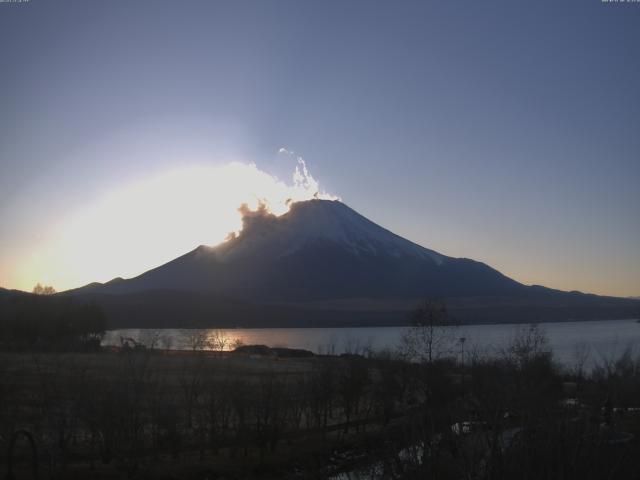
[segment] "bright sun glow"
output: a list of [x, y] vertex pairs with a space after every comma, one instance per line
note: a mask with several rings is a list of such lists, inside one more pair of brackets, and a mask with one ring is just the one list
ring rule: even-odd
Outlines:
[[[35, 252], [24, 273], [33, 285], [38, 281], [52, 285], [59, 290], [80, 286], [93, 281], [106, 281], [117, 276], [132, 277], [186, 253], [201, 244], [215, 245], [223, 241], [230, 232], [241, 230], [241, 219], [238, 209], [244, 202], [253, 210], [263, 201], [273, 213], [280, 215], [288, 211], [290, 202], [318, 198], [335, 198], [321, 191], [317, 182], [309, 173], [303, 160], [298, 157], [298, 164], [293, 175], [292, 183], [287, 183], [258, 169], [255, 164], [232, 163], [220, 166], [200, 166], [171, 171], [112, 193], [98, 203], [83, 210], [60, 226], [44, 247]], [[281, 153], [291, 154], [282, 148]]]

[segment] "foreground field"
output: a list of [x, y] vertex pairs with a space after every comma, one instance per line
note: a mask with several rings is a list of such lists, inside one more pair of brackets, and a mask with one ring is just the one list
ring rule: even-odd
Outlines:
[[[61, 478], [87, 477], [96, 478], [214, 478], [218, 476], [280, 478], [302, 469], [309, 473], [317, 469], [320, 479], [329, 473], [326, 462], [336, 450], [352, 449], [366, 438], [374, 438], [384, 429], [372, 398], [364, 402], [368, 370], [363, 359], [321, 358], [283, 358], [198, 352], [120, 352], [70, 354], [3, 354], [0, 359], [2, 367], [2, 447], [5, 452], [12, 432], [25, 429], [37, 442], [39, 469]], [[16, 450], [16, 471], [30, 470], [32, 461], [26, 442]], [[344, 377], [345, 368], [351, 368], [350, 377]]]
[[[443, 478], [626, 478], [640, 466], [640, 414], [640, 369], [633, 359], [626, 356], [586, 377], [579, 371], [559, 373], [546, 354], [514, 349], [512, 356], [493, 360], [470, 360], [465, 367], [446, 360], [417, 364], [388, 356], [366, 358], [362, 356], [283, 358], [270, 352], [254, 353], [171, 352], [128, 349], [94, 353], [0, 353], [0, 449], [3, 469], [20, 478], [33, 478], [34, 467], [41, 478], [151, 479], [278, 478]], [[35, 447], [35, 457], [28, 444], [31, 438]]]

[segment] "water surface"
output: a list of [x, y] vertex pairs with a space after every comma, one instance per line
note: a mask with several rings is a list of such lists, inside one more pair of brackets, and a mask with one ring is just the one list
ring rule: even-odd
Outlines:
[[[229, 350], [240, 344], [262, 344], [274, 347], [302, 348], [318, 353], [362, 353], [368, 349], [378, 351], [385, 349], [393, 350], [400, 346], [402, 337], [409, 327], [364, 327], [360, 328], [275, 328], [253, 329], [205, 329], [201, 330], [165, 329], [158, 330], [138, 329], [109, 330], [103, 341], [103, 345], [119, 345], [121, 337], [131, 338], [147, 345], [154, 343], [157, 347], [176, 349], [209, 348]], [[587, 357], [587, 364], [592, 365], [596, 362], [608, 361], [620, 355], [628, 348], [634, 353], [640, 353], [640, 324], [632, 319], [622, 320], [552, 323], [543, 323], [539, 326], [548, 339], [548, 345], [556, 360], [566, 366], [572, 366], [582, 358]], [[454, 328], [448, 334], [450, 338], [441, 353], [459, 358], [464, 354], [467, 358], [475, 352], [484, 355], [500, 354], [514, 338], [519, 330], [528, 327], [522, 324], [501, 324], [497, 325], [467, 325]], [[464, 345], [459, 341], [465, 337]]]

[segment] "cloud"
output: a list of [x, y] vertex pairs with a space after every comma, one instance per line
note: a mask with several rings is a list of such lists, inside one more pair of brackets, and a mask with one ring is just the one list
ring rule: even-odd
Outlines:
[[291, 198], [286, 201], [288, 205], [296, 201], [315, 199], [340, 200], [340, 198], [321, 190], [319, 183], [310, 172], [304, 159], [301, 155], [296, 154], [295, 152], [282, 146], [277, 153], [295, 158], [297, 163], [292, 176], [293, 184], [292, 188], [297, 192], [298, 199]]
[[[242, 232], [243, 234], [251, 231], [255, 229], [263, 231], [275, 222], [278, 217], [269, 210], [265, 202], [259, 202], [258, 206], [255, 210], [250, 209], [246, 203], [241, 205], [238, 209], [242, 219]], [[239, 234], [234, 232], [231, 234], [235, 239]]]
[[245, 233], [255, 228], [263, 229], [274, 223], [277, 216], [287, 212], [293, 203], [313, 199], [340, 200], [340, 198], [321, 190], [319, 183], [310, 172], [303, 157], [282, 146], [277, 152], [296, 159], [296, 164], [292, 176], [292, 185], [287, 185], [273, 177], [274, 182], [280, 185], [285, 185], [282, 191], [284, 195], [258, 198], [257, 205], [252, 209], [247, 203], [243, 203], [237, 211], [241, 214], [242, 224], [242, 229], [231, 232], [227, 235], [226, 240], [236, 239], [241, 233]]
[[233, 162], [221, 165], [200, 164], [169, 171], [126, 185], [115, 185], [111, 193], [83, 204], [78, 210], [64, 216], [24, 259], [16, 259], [17, 275], [25, 281], [19, 287], [29, 288], [39, 281], [52, 285], [59, 291], [95, 281], [106, 281], [118, 276], [131, 277], [162, 264], [187, 252], [201, 244], [215, 245], [233, 237], [245, 228], [250, 228], [287, 212], [292, 203], [317, 198], [337, 199], [322, 189], [302, 157], [284, 149], [295, 160], [291, 180], [284, 181], [262, 170], [254, 163]]

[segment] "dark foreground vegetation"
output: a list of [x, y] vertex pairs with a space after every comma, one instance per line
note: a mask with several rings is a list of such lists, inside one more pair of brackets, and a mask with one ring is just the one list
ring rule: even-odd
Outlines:
[[[30, 295], [2, 305], [0, 321], [0, 478], [95, 479], [241, 479], [257, 478], [406, 479], [635, 479], [640, 468], [640, 361], [629, 353], [585, 371], [586, 356], [578, 354], [571, 369], [555, 366], [542, 331], [535, 326], [522, 329], [501, 354], [490, 358], [464, 352], [464, 339], [450, 339], [451, 323], [443, 303], [426, 301], [414, 312], [413, 321], [399, 352], [373, 352], [353, 344], [348, 354], [319, 356], [303, 350], [237, 345], [231, 353], [224, 337], [214, 332], [188, 331], [189, 352], [157, 348], [163, 341], [151, 332], [144, 344], [123, 337], [119, 348], [100, 349], [99, 342], [104, 332], [104, 316], [96, 306], [53, 297]], [[441, 347], [452, 340], [461, 350], [454, 352]]]
[[544, 339], [535, 331], [525, 331], [498, 359], [467, 358], [464, 365], [453, 359], [434, 358], [417, 363], [405, 361], [401, 356], [357, 351], [341, 356], [311, 356], [281, 349], [243, 348], [239, 353], [196, 351], [172, 352], [132, 346], [96, 353], [0, 353], [0, 446], [3, 477], [9, 468], [17, 478], [31, 478], [35, 467], [40, 478], [157, 479], [327, 478], [550, 479], [635, 479], [640, 467], [640, 362], [629, 355], [603, 364], [587, 376], [578, 362], [572, 372], [560, 372], [544, 349]]
[[104, 335], [107, 324], [106, 318], [101, 308], [93, 303], [67, 297], [60, 297], [49, 294], [46, 287], [42, 287], [38, 284], [34, 290], [43, 292], [38, 294], [18, 293], [0, 296], [0, 350], [7, 351], [96, 351], [100, 349], [100, 343]]

